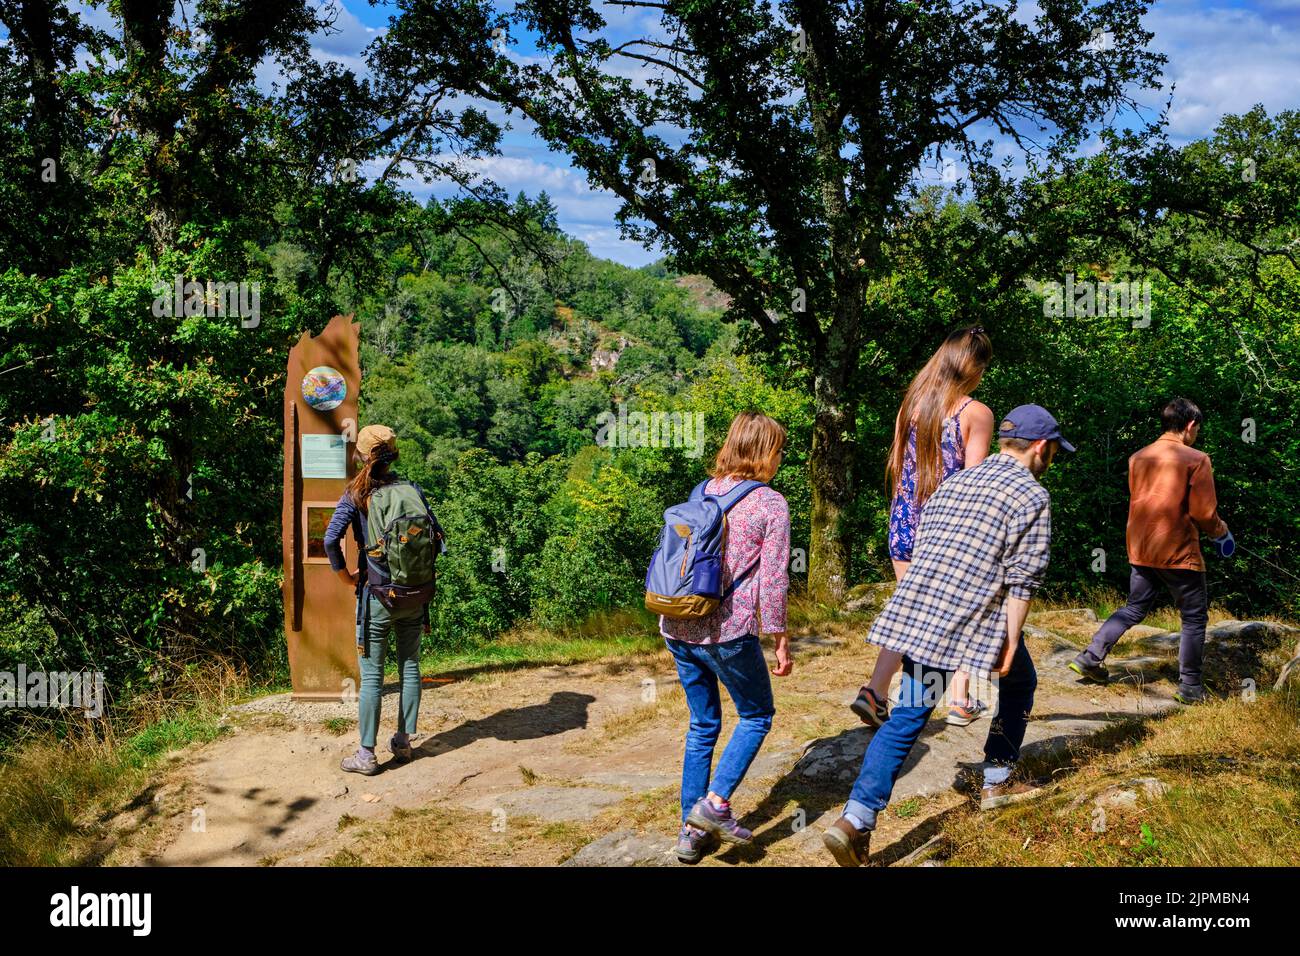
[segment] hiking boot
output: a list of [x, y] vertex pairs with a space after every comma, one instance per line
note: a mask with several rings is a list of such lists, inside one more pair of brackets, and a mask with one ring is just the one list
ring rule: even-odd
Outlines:
[[841, 867], [856, 867], [867, 865], [869, 857], [870, 830], [859, 830], [846, 818], [842, 816], [823, 833], [823, 844]]
[[870, 687], [864, 686], [850, 706], [851, 710], [859, 717], [862, 722], [879, 729], [887, 721], [889, 716], [887, 706]]
[[686, 822], [693, 827], [704, 830], [726, 842], [739, 845], [748, 845], [752, 840], [752, 832], [739, 824], [732, 815], [730, 807], [724, 810], [718, 810], [706, 796], [698, 800], [688, 815]]
[[696, 828], [687, 824], [683, 824], [680, 830], [676, 845], [676, 854], [679, 861], [688, 864], [694, 864], [700, 861], [705, 854], [718, 846], [718, 839], [710, 832]]
[[357, 773], [369, 776], [378, 774], [380, 770], [377, 760], [373, 752], [359, 749], [356, 753], [342, 759], [340, 766], [344, 771]]
[[403, 744], [395, 734], [390, 740], [389, 745], [390, 749], [394, 756], [396, 762], [402, 764], [409, 763], [413, 758], [413, 750], [410, 744], [409, 736]]
[[954, 726], [966, 726], [985, 715], [988, 710], [987, 706], [981, 701], [971, 698], [964, 702], [951, 704], [945, 723]]
[[1194, 705], [1204, 703], [1206, 699], [1203, 688], [1189, 688], [1180, 686], [1173, 696], [1178, 703], [1186, 705]]
[[1086, 681], [1106, 685], [1109, 681], [1109, 673], [1107, 668], [1100, 664], [1090, 664], [1080, 656], [1074, 659], [1068, 664], [1068, 668], [1080, 676]]
[[980, 810], [991, 810], [1033, 798], [1043, 793], [1043, 787], [1018, 779], [1013, 776], [1002, 783], [983, 787], [981, 791]]

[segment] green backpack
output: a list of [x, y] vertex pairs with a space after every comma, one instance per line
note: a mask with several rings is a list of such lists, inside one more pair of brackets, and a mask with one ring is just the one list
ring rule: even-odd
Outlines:
[[371, 494], [367, 517], [368, 556], [388, 575], [389, 583], [370, 584], [370, 591], [388, 609], [426, 604], [433, 596], [436, 557], [438, 550], [437, 526], [416, 486], [409, 482], [401, 481], [381, 486]]

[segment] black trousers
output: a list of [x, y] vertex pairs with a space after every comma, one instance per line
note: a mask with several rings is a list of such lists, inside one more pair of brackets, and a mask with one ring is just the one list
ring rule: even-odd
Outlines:
[[1208, 616], [1208, 600], [1205, 573], [1197, 570], [1156, 568], [1134, 565], [1131, 570], [1130, 590], [1127, 604], [1113, 613], [1102, 625], [1081, 657], [1090, 664], [1100, 664], [1125, 631], [1141, 622], [1151, 610], [1162, 588], [1168, 590], [1180, 611], [1181, 621], [1181, 635], [1179, 653], [1180, 687], [1196, 690], [1201, 688], [1202, 657]]

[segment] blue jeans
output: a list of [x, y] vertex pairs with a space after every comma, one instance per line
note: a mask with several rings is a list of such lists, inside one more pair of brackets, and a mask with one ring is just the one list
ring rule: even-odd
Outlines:
[[[846, 809], [864, 822], [868, 829], [874, 829], [877, 813], [885, 808], [902, 767], [937, 704], [943, 700], [952, 672], [917, 663], [904, 656], [902, 680], [898, 701], [884, 725], [876, 731], [864, 755], [862, 767], [853, 787]], [[999, 695], [997, 713], [991, 724], [984, 748], [986, 763], [997, 767], [1013, 764], [1018, 760], [1037, 683], [1036, 671], [1022, 636], [1008, 675], [998, 679]]]
[[[683, 821], [697, 801], [711, 791], [728, 800], [742, 780], [768, 733], [775, 711], [769, 673], [759, 638], [753, 634], [738, 639], [717, 644], [696, 644], [670, 639], [665, 641], [674, 658], [690, 712], [690, 723], [686, 738], [682, 777], [681, 802]], [[726, 688], [736, 708], [739, 720], [723, 752], [710, 786], [710, 774], [714, 750], [721, 731], [721, 708], [719, 682]]]

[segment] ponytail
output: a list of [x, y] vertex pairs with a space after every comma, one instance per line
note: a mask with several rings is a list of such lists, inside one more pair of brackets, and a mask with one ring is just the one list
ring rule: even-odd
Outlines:
[[389, 471], [391, 463], [398, 458], [396, 450], [380, 446], [365, 460], [355, 476], [348, 484], [347, 491], [356, 506], [363, 512], [368, 512], [369, 499], [376, 489], [394, 481], [396, 477]]

